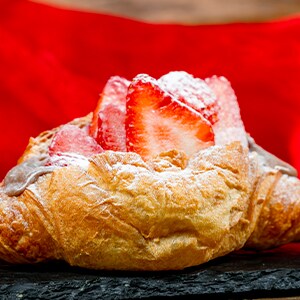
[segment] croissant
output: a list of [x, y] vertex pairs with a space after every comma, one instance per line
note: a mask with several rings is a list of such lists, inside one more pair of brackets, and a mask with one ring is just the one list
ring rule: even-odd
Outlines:
[[[94, 113], [43, 133], [31, 139], [16, 167], [9, 171], [0, 186], [0, 259], [13, 263], [34, 263], [52, 260], [63, 260], [71, 265], [86, 268], [116, 270], [176, 270], [201, 264], [244, 247], [259, 250], [275, 247], [300, 239], [300, 183], [295, 169], [266, 152], [246, 133], [240, 118], [232, 124], [230, 111], [237, 111], [236, 100], [228, 81], [224, 78], [213, 77], [204, 81], [196, 80], [183, 72], [173, 72], [171, 78], [178, 85], [168, 85], [170, 77], [161, 77], [158, 83], [144, 74], [129, 82], [116, 76], [110, 80], [104, 90]], [[185, 94], [182, 101], [181, 84], [190, 86], [191, 81], [198, 88], [191, 93], [204, 103], [197, 112], [191, 103], [181, 103], [191, 96]], [[187, 139], [193, 146], [192, 151], [176, 132], [184, 129], [187, 133]], [[189, 120], [197, 124], [197, 130], [191, 131]], [[177, 131], [170, 133], [170, 121]], [[222, 106], [222, 94], [227, 100], [226, 105]], [[70, 136], [76, 132], [76, 138], [69, 142]], [[182, 118], [173, 117], [179, 110]], [[150, 135], [160, 139], [149, 139]], [[231, 101], [227, 102], [230, 91]], [[151, 125], [151, 130], [144, 128]]]

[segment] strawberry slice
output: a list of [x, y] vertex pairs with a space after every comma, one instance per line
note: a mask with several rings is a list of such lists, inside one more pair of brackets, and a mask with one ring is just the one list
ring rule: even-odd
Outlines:
[[159, 85], [180, 101], [191, 107], [200, 113], [213, 124], [217, 121], [218, 107], [216, 97], [204, 80], [194, 77], [186, 72], [182, 71], [175, 71], [167, 74], [161, 77], [158, 81]]
[[49, 148], [49, 155], [52, 156], [56, 154], [69, 153], [74, 153], [86, 156], [91, 156], [95, 154], [103, 152], [102, 147], [90, 136], [88, 134], [84, 129], [81, 129], [74, 125], [67, 124], [62, 127], [55, 135], [53, 139]]
[[189, 156], [201, 149], [208, 147], [214, 144], [214, 136], [211, 125], [200, 113], [179, 101], [171, 95], [163, 90], [155, 79], [145, 74], [141, 74], [136, 76], [129, 87], [127, 98], [127, 112], [125, 125], [127, 134], [127, 150], [140, 154], [143, 158], [147, 159], [162, 152], [172, 149], [182, 150]]
[[117, 76], [113, 76], [108, 81], [104, 88], [94, 112], [92, 122], [90, 128], [90, 135], [96, 139], [96, 140], [103, 149], [107, 150], [122, 151], [126, 151], [125, 117], [126, 109], [126, 98], [128, 87], [130, 82], [124, 78]]
[[234, 91], [231, 86], [230, 82], [224, 77], [213, 76], [213, 77], [204, 79], [205, 81], [215, 94], [217, 98], [217, 102], [219, 107], [218, 117], [218, 121], [213, 125], [213, 129], [215, 134], [215, 141], [217, 145], [222, 145], [234, 141], [240, 141], [244, 147], [248, 147], [247, 136], [241, 117], [239, 105]]

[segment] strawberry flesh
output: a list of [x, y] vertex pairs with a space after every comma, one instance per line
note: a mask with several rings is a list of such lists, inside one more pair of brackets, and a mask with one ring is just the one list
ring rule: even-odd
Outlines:
[[200, 113], [213, 124], [217, 121], [218, 106], [216, 97], [204, 80], [194, 77], [186, 72], [182, 71], [175, 71], [167, 74], [158, 79], [158, 82], [161, 87], [172, 95], [180, 101], [184, 103], [194, 109]]
[[130, 82], [124, 78], [117, 76], [113, 76], [108, 81], [104, 88], [94, 112], [92, 122], [90, 128], [90, 135], [95, 138], [101, 147], [105, 150], [122, 151], [126, 151], [126, 138], [125, 125], [126, 103], [126, 98], [128, 87]]
[[217, 101], [219, 108], [218, 117], [218, 121], [213, 125], [213, 129], [215, 134], [215, 141], [217, 145], [223, 145], [230, 142], [239, 140], [244, 147], [248, 147], [247, 135], [241, 118], [239, 105], [234, 91], [231, 86], [230, 82], [224, 77], [213, 76], [213, 77], [204, 79], [205, 81], [212, 90], [216, 96]]
[[49, 155], [52, 156], [56, 154], [67, 153], [73, 153], [78, 154], [89, 157], [90, 156], [103, 152], [102, 147], [90, 136], [88, 134], [85, 129], [81, 129], [74, 125], [67, 124], [62, 127], [55, 135], [53, 139], [49, 148]]
[[199, 112], [179, 101], [160, 87], [158, 82], [153, 78], [145, 74], [141, 74], [136, 76], [129, 87], [127, 98], [127, 112], [125, 124], [127, 136], [127, 150], [140, 154], [143, 158], [147, 159], [164, 151], [175, 149], [182, 150], [189, 156], [204, 148], [208, 147], [214, 144], [214, 136], [210, 122], [205, 119]]

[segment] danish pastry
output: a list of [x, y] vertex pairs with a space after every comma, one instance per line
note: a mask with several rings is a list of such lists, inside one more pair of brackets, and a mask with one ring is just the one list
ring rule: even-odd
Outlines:
[[114, 75], [108, 82], [93, 113], [31, 138], [16, 167], [9, 171], [0, 186], [0, 258], [12, 263], [33, 263], [51, 260], [64, 260], [71, 265], [94, 269], [125, 270], [176, 270], [200, 264], [242, 248], [266, 249], [300, 239], [300, 184], [295, 169], [260, 148], [246, 132], [242, 122], [236, 97], [230, 84], [225, 78], [216, 76], [203, 80], [183, 72], [171, 72], [157, 80], [145, 74], [138, 75], [131, 81]]

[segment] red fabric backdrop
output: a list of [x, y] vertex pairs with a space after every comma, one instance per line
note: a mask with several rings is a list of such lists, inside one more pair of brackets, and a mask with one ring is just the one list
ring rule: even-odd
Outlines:
[[113, 75], [121, 75], [130, 79], [139, 73], [146, 73], [156, 77], [173, 70], [184, 70], [196, 76], [224, 75], [231, 81], [239, 100], [242, 115], [247, 131], [265, 148], [300, 169], [300, 78], [300, 18], [296, 17], [290, 19], [264, 23], [213, 25], [200, 25], [194, 26], [149, 24], [121, 18], [99, 14], [65, 10], [25, 1], [1, 0], [0, 16], [0, 180], [15, 163], [27, 144], [29, 137], [92, 111], [107, 79]]

